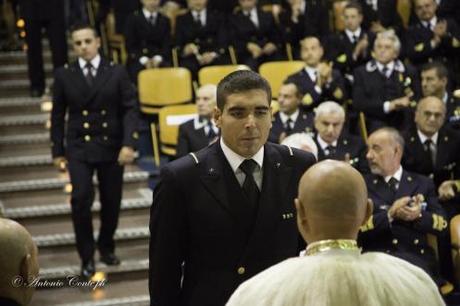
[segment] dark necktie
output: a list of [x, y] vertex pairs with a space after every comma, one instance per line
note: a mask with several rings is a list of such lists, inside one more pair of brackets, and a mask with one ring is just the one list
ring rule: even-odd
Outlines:
[[358, 41], [358, 36], [354, 34], [352, 36], [352, 41], [353, 45], [356, 45]]
[[387, 66], [383, 66], [382, 71], [381, 70], [382, 75], [386, 78], [388, 78], [388, 76], [389, 68]]
[[152, 13], [149, 18], [149, 22], [151, 26], [155, 26], [156, 19], [154, 15]]
[[329, 156], [332, 156], [336, 154], [336, 147], [331, 145], [329, 145], [325, 148], [326, 150], [325, 154], [326, 152], [327, 154], [325, 155]]
[[257, 206], [260, 192], [256, 183], [254, 179], [253, 173], [258, 164], [252, 159], [246, 159], [239, 167], [245, 174], [246, 176], [244, 181], [242, 187], [248, 199], [250, 206], [252, 212]]
[[201, 12], [197, 12], [195, 16], [195, 21], [200, 27], [204, 25], [203, 24], [201, 18]]
[[209, 140], [213, 140], [216, 136], [216, 133], [214, 132], [213, 125], [211, 120], [208, 120], [207, 127], [208, 125], [208, 129], [207, 136]]
[[397, 189], [398, 181], [396, 178], [392, 177], [391, 177], [387, 184], [388, 184], [388, 185], [390, 189], [393, 193], [396, 193]]
[[86, 74], [85, 77], [87, 82], [90, 87], [93, 85], [94, 81], [93, 70], [94, 68], [90, 62], [87, 62], [85, 66], [86, 70]]
[[432, 140], [431, 139], [427, 139], [424, 143], [424, 148], [430, 158], [433, 169], [434, 168], [436, 160], [436, 149], [434, 144]]
[[285, 129], [286, 133], [288, 134], [292, 132], [292, 128], [293, 120], [290, 118], [288, 118], [287, 122], [286, 120]]

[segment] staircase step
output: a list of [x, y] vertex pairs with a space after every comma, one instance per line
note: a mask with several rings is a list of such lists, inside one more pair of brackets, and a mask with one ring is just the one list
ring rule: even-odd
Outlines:
[[[26, 73], [28, 72], [28, 68], [26, 63], [22, 64], [18, 64], [14, 63], [10, 65], [4, 65], [0, 66], [0, 74], [4, 74], [21, 73]], [[50, 72], [52, 71], [52, 64], [48, 63], [47, 63], [45, 64], [44, 65], [44, 70]]]
[[50, 136], [49, 132], [44, 132], [40, 133], [34, 133], [30, 134], [14, 135], [0, 136], [0, 146], [5, 145], [3, 146], [13, 145], [38, 144], [42, 144], [44, 143], [49, 144], [50, 142]]
[[[42, 217], [64, 215], [70, 215], [71, 211], [71, 208], [68, 202], [60, 204], [42, 205], [35, 205], [23, 207], [9, 208], [4, 208], [4, 216], [15, 220], [20, 219]], [[150, 208], [152, 201], [152, 192], [148, 189], [139, 189], [139, 193], [142, 197], [130, 199], [123, 199], [121, 205], [121, 210], [129, 210]], [[100, 212], [100, 201], [95, 201], [92, 207], [92, 212]]]
[[[62, 189], [65, 185], [69, 183], [69, 178], [51, 178], [49, 179], [43, 179], [25, 180], [5, 182], [0, 182], [0, 193], [13, 192], [21, 192], [35, 190], [45, 190]], [[124, 182], [126, 183], [144, 181], [148, 180], [149, 174], [144, 171], [134, 171], [130, 172], [124, 172]], [[97, 184], [96, 180], [94, 184]]]
[[40, 106], [41, 102], [41, 98], [37, 97], [21, 96], [17, 96], [19, 97], [1, 97], [0, 100], [0, 109], [8, 107], [25, 107], [36, 106]]
[[43, 113], [41, 114], [23, 115], [3, 116], [0, 120], [0, 127], [13, 126], [36, 125], [44, 125], [50, 117], [50, 113]]
[[[72, 231], [67, 233], [34, 236], [33, 239], [36, 244], [38, 248], [52, 247], [70, 245], [75, 245], [75, 235]], [[145, 239], [150, 237], [148, 226], [142, 226], [144, 227], [126, 228], [125, 229], [119, 228], [116, 232], [114, 238], [116, 241], [127, 240]], [[94, 232], [94, 236], [96, 240], [98, 236], [98, 232]], [[121, 218], [120, 223], [126, 222], [126, 219]], [[69, 218], [67, 221], [71, 227], [71, 222]], [[148, 225], [148, 218], [146, 224]]]
[[[52, 159], [49, 153], [44, 155], [21, 156], [4, 157], [0, 159], [0, 167], [17, 167], [45, 165], [52, 165]], [[47, 139], [48, 140], [50, 136], [46, 133]], [[1, 144], [1, 140], [0, 138], [0, 142]]]
[[103, 288], [99, 288], [95, 290], [83, 288], [78, 288], [71, 286], [66, 281], [63, 287], [58, 289], [54, 288], [41, 288], [35, 292], [29, 305], [32, 306], [49, 306], [53, 305], [64, 306], [146, 306], [150, 305], [148, 291], [148, 282], [147, 278], [141, 279], [125, 279], [120, 282], [115, 282], [109, 279], [107, 283]]

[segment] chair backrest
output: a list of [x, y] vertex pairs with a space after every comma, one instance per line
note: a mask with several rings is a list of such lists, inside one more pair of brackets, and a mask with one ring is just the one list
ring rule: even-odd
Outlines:
[[211, 84], [217, 85], [224, 77], [232, 72], [239, 70], [250, 70], [249, 66], [243, 65], [219, 65], [215, 66], [209, 66], [201, 68], [198, 73], [198, 79], [200, 85]]
[[263, 64], [259, 67], [259, 72], [263, 77], [267, 79], [270, 84], [272, 92], [272, 97], [277, 98], [280, 88], [284, 80], [290, 75], [302, 69], [306, 64], [302, 61], [276, 61], [274, 62], [267, 62]]
[[174, 105], [163, 107], [159, 112], [159, 122], [160, 142], [162, 145], [166, 145], [173, 146], [177, 145], [177, 139], [178, 135], [179, 125], [188, 120], [196, 116], [197, 112], [196, 105], [194, 104], [186, 104], [182, 105]]
[[158, 68], [142, 70], [138, 76], [138, 81], [139, 99], [141, 106], [141, 111], [148, 114], [157, 113], [154, 109], [160, 107], [173, 104], [179, 104], [188, 102], [192, 100], [192, 85], [191, 74], [189, 70], [185, 68]]

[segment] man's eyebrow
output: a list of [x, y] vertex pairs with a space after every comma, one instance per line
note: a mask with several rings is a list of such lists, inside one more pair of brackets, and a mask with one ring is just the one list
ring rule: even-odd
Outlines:
[[270, 108], [267, 106], [256, 106], [255, 108], [258, 110], [267, 110]]
[[232, 106], [234, 107], [230, 107], [228, 110], [228, 111], [239, 110], [244, 110], [247, 108], [240, 106]]

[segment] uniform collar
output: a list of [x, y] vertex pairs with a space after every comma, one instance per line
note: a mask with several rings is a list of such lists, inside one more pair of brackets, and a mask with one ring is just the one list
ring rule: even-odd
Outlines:
[[[97, 70], [100, 64], [101, 60], [101, 57], [98, 53], [93, 59], [89, 61], [91, 64], [93, 68]], [[87, 61], [79, 57], [78, 60], [79, 65], [82, 70], [86, 68]]]
[[280, 118], [283, 124], [285, 124], [288, 119], [290, 119], [293, 121], [291, 122], [296, 122], [300, 112], [299, 113], [299, 109], [297, 109], [293, 114], [289, 115], [288, 115], [283, 112], [279, 111]]
[[326, 148], [330, 146], [337, 147], [338, 140], [335, 140], [333, 143], [329, 144], [322, 139], [319, 134], [318, 132], [317, 137], [317, 139], [318, 143], [323, 151], [327, 149]]
[[387, 184], [392, 177], [396, 179], [399, 183], [400, 182], [402, 177], [403, 171], [401, 164], [400, 166], [396, 172], [393, 175], [385, 176], [384, 179]]
[[433, 136], [429, 138], [418, 129], [417, 128], [417, 133], [422, 144], [424, 144], [427, 139], [431, 139], [431, 140], [434, 144], [438, 144], [437, 143], [439, 132], [436, 132]]
[[[241, 164], [246, 158], [241, 156], [240, 155], [236, 153], [226, 145], [222, 137], [221, 136], [220, 141], [220, 145], [224, 154], [224, 155], [229, 163], [234, 173], [235, 172], [236, 172]], [[251, 159], [252, 159], [258, 164], [260, 168], [262, 168], [264, 156], [264, 146], [262, 146], [257, 153], [250, 158]]]

